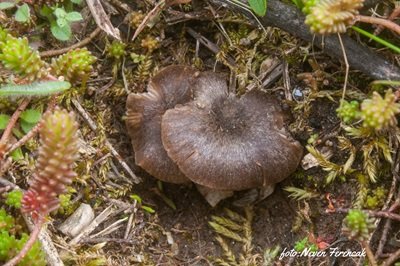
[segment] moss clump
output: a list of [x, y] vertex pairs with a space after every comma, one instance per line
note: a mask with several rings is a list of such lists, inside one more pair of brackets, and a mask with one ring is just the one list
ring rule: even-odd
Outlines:
[[341, 105], [336, 111], [339, 118], [345, 123], [350, 123], [356, 120], [360, 115], [360, 105], [358, 101], [354, 101], [348, 102], [345, 100], [344, 99], [341, 103]]
[[4, 208], [0, 209], [0, 231], [7, 231], [13, 229], [15, 226], [15, 221], [13, 217], [7, 214], [7, 213]]
[[362, 102], [361, 107], [361, 117], [363, 120], [363, 126], [365, 127], [372, 128], [376, 130], [380, 130], [389, 126], [394, 125], [397, 123], [395, 115], [400, 112], [400, 105], [396, 103], [396, 98], [391, 90], [387, 90], [384, 99], [378, 92], [374, 92], [371, 99], [367, 99]]
[[5, 203], [9, 206], [11, 206], [15, 208], [21, 208], [21, 202], [23, 194], [24, 193], [20, 190], [16, 189], [8, 193], [7, 194]]
[[346, 235], [351, 239], [360, 240], [358, 241], [363, 241], [367, 239], [371, 231], [374, 227], [372, 219], [370, 219], [367, 215], [367, 214], [360, 210], [350, 210], [345, 218], [345, 227], [343, 230]]
[[379, 208], [383, 206], [386, 198], [387, 192], [387, 190], [383, 187], [379, 187], [371, 191], [370, 192], [368, 196], [367, 195], [364, 205], [364, 207], [368, 209], [375, 209]]
[[130, 14], [130, 25], [132, 28], [136, 28], [141, 24], [145, 17], [145, 15], [141, 12], [140, 12], [135, 11]]
[[145, 49], [151, 54], [153, 51], [159, 47], [159, 41], [154, 37], [150, 35], [147, 35], [141, 42], [141, 46]]
[[79, 81], [86, 81], [93, 69], [93, 65], [96, 60], [96, 58], [85, 48], [73, 50], [53, 60], [51, 64], [51, 73], [57, 76], [64, 76], [66, 80], [70, 81], [72, 83]]
[[120, 60], [125, 54], [126, 44], [122, 42], [118, 41], [113, 41], [112, 43], [107, 46], [107, 56], [113, 58], [117, 60]]
[[[18, 254], [25, 244], [29, 237], [27, 234], [22, 234], [21, 238], [17, 238], [15, 234], [15, 226], [16, 227], [14, 218], [7, 214], [7, 213], [4, 209], [0, 209], [0, 262], [5, 262], [11, 259]], [[47, 265], [43, 251], [41, 249], [40, 244], [37, 240], [25, 257], [18, 263], [18, 266], [43, 266]], [[11, 231], [14, 231], [12, 234]]]

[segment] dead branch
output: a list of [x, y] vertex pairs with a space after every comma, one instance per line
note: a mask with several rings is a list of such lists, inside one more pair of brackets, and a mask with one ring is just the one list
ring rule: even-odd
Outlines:
[[[265, 16], [259, 19], [263, 26], [270, 26], [277, 27], [293, 35], [309, 42], [313, 42], [317, 46], [325, 51], [327, 54], [340, 60], [342, 59], [342, 53], [339, 48], [340, 44], [337, 36], [332, 35], [324, 36], [315, 36], [309, 31], [308, 26], [304, 24], [305, 16], [295, 7], [276, 0], [270, 0], [268, 3], [268, 10]], [[400, 80], [400, 69], [396, 66], [371, 50], [369, 48], [362, 46], [348, 36], [344, 35], [342, 39], [348, 57], [349, 65], [353, 68], [359, 70], [365, 74], [375, 79], [394, 80]], [[236, 6], [232, 1], [226, 0], [210, 0], [216, 4], [226, 6], [246, 16], [254, 25], [258, 26], [254, 19], [252, 14], [247, 10]]]

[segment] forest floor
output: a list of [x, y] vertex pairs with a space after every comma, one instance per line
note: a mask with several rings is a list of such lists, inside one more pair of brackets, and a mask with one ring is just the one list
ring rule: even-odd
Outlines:
[[[91, 11], [86, 4], [72, 5], [73, 9], [81, 13], [83, 20], [72, 24], [72, 39], [64, 43], [53, 38], [45, 21], [31, 9], [33, 20], [32, 24], [20, 24], [12, 19], [0, 21], [2, 25], [18, 37], [28, 37], [31, 46], [37, 48], [46, 62], [62, 53], [58, 50], [88, 40], [83, 44], [97, 59], [85, 85], [78, 83], [59, 98], [58, 105], [76, 113], [79, 118], [80, 156], [76, 168], [79, 177], [71, 185], [60, 209], [52, 214], [46, 229], [63, 262], [67, 265], [363, 265], [369, 261], [366, 256], [290, 256], [282, 251], [313, 249], [321, 251], [333, 250], [361, 252], [367, 247], [371, 249], [380, 263], [389, 258], [396, 262], [400, 245], [398, 214], [389, 219], [378, 211], [386, 212], [395, 202], [398, 186], [396, 179], [398, 168], [397, 148], [400, 134], [396, 126], [381, 136], [386, 146], [367, 151], [366, 144], [379, 145], [378, 137], [354, 138], [347, 133], [337, 113], [345, 79], [345, 65], [341, 59], [333, 58], [311, 44], [276, 28], [268, 27], [264, 29], [252, 25], [249, 20], [239, 14], [207, 1], [175, 1], [182, 4], [165, 6], [156, 1], [111, 1], [100, 1], [114, 30], [98, 30]], [[194, 185], [179, 185], [160, 182], [135, 165], [134, 154], [124, 121], [127, 94], [145, 92], [151, 77], [164, 67], [175, 64], [190, 65], [202, 71], [211, 70], [223, 74], [239, 96], [253, 87], [277, 96], [284, 109], [291, 111], [292, 117], [288, 127], [293, 135], [302, 145], [315, 147], [321, 156], [311, 168], [304, 167], [306, 158], [292, 175], [277, 185], [272, 195], [245, 207], [237, 207], [236, 201], [248, 196], [247, 191], [241, 191], [212, 208], [199, 193]], [[23, 157], [15, 161], [1, 177], [1, 184], [26, 189], [37, 158], [38, 137], [34, 137], [21, 148]], [[89, 204], [96, 218], [104, 216], [100, 222], [77, 240], [63, 234], [58, 228], [82, 203]], [[367, 209], [371, 218], [376, 218], [366, 240], [350, 239], [345, 232], [344, 219], [349, 209]], [[371, 96], [373, 90], [370, 84], [374, 79], [350, 67], [346, 99], [362, 101]], [[353, 33], [352, 38], [375, 51], [393, 65], [399, 66], [399, 56]], [[19, 210], [1, 203], [4, 208], [27, 230]], [[43, 111], [49, 98], [34, 98], [29, 108]], [[0, 80], [6, 82], [12, 73], [0, 64]], [[0, 112], [11, 115], [20, 102], [13, 102]], [[352, 155], [351, 172], [342, 171], [344, 166]], [[123, 45], [111, 36], [118, 27]], [[12, 11], [5, 10], [1, 15], [14, 19]], [[390, 2], [377, 6], [377, 10], [390, 7]], [[124, 50], [119, 57], [110, 47]], [[369, 182], [372, 170], [378, 182]], [[398, 43], [398, 39], [386, 32], [386, 36]], [[99, 11], [98, 17], [106, 21]], [[304, 148], [304, 156], [310, 152]], [[333, 175], [332, 182], [326, 179]]]

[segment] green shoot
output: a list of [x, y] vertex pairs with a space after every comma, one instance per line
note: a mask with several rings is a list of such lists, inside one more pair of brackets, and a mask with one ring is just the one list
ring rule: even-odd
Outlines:
[[355, 26], [350, 27], [357, 32], [379, 43], [388, 48], [389, 48], [398, 53], [400, 53], [400, 47], [397, 46], [383, 39], [368, 32], [362, 29]]

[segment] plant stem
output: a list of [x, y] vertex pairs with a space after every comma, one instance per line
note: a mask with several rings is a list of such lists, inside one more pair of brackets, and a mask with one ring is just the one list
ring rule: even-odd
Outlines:
[[29, 251], [33, 245], [36, 241], [43, 225], [45, 220], [44, 216], [40, 215], [38, 218], [34, 228], [30, 235], [29, 239], [21, 250], [16, 256], [5, 264], [2, 266], [14, 266], [18, 264], [25, 256]]
[[[24, 145], [25, 143], [36, 135], [42, 127], [43, 123], [43, 118], [30, 130], [30, 131], [15, 143], [9, 148], [5, 154], [5, 156], [6, 156], [11, 153], [18, 148]], [[49, 103], [46, 111], [43, 117], [47, 114], [53, 111], [56, 105], [56, 102], [57, 96], [52, 96]]]
[[[395, 7], [395, 8], [388, 18], [387, 19], [387, 20], [392, 21], [397, 18], [400, 14], [400, 6], [397, 6], [397, 4], [395, 5], [398, 7]], [[374, 35], [379, 35], [381, 31], [382, 31], [384, 27], [381, 25], [379, 25], [374, 32]]]
[[[381, 217], [388, 218], [393, 220], [400, 221], [400, 215], [392, 212], [389, 210], [383, 211], [385, 210], [379, 211], [365, 210], [361, 210], [371, 216], [377, 217]], [[335, 211], [341, 213], [347, 213], [352, 209], [344, 208], [336, 208]]]
[[376, 261], [373, 253], [367, 241], [362, 241], [361, 244], [365, 250], [369, 261], [369, 264], [373, 266], [377, 266], [378, 265]]
[[365, 23], [381, 25], [397, 33], [398, 34], [400, 34], [400, 26], [397, 24], [391, 21], [384, 19], [373, 17], [360, 15], [356, 15], [358, 16], [355, 16], [355, 21], [363, 22]]
[[397, 46], [383, 39], [368, 32], [362, 29], [355, 26], [352, 26], [351, 28], [361, 34], [375, 41], [376, 42], [381, 44], [393, 50], [398, 53], [400, 53], [400, 48]]
[[0, 160], [2, 160], [3, 159], [9, 137], [20, 115], [26, 108], [30, 101], [30, 99], [26, 97], [21, 103], [10, 119], [10, 120], [6, 127], [0, 140]]
[[392, 265], [396, 262], [399, 257], [400, 259], [400, 249], [390, 255], [390, 257], [386, 259], [382, 265], [384, 266], [388, 266]]
[[77, 43], [68, 47], [57, 50], [52, 50], [41, 52], [40, 55], [41, 58], [48, 57], [50, 57], [60, 55], [66, 53], [71, 50], [82, 47], [90, 43], [101, 31], [101, 29], [100, 28], [96, 28], [88, 37]]

